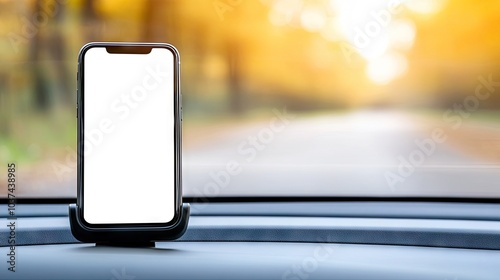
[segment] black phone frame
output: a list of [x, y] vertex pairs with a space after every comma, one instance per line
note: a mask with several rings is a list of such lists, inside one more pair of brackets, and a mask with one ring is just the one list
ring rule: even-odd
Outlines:
[[[182, 164], [182, 142], [181, 138], [182, 116], [182, 97], [180, 89], [180, 55], [176, 48], [170, 44], [162, 43], [93, 42], [85, 45], [81, 48], [78, 59], [77, 86], [77, 124], [78, 128], [77, 145], [77, 203], [69, 205], [69, 215], [72, 234], [79, 240], [85, 242], [95, 242], [99, 244], [130, 244], [134, 246], [138, 244], [151, 245], [150, 241], [159, 240], [172, 240], [181, 236], [187, 228], [189, 217], [189, 204], [182, 204], [182, 178], [181, 174]], [[84, 187], [83, 177], [84, 167], [83, 163], [84, 125], [84, 57], [86, 52], [93, 47], [105, 48], [111, 53], [130, 53], [147, 54], [154, 48], [165, 48], [172, 52], [174, 56], [174, 119], [175, 173], [174, 218], [167, 223], [116, 224], [91, 224], [85, 221], [83, 214], [84, 203], [83, 198]]]

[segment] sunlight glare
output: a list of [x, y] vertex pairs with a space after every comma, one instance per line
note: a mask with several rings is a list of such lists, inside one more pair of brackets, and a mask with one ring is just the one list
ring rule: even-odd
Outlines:
[[366, 69], [367, 75], [372, 81], [378, 84], [383, 85], [388, 83], [394, 79], [404, 74], [407, 68], [407, 62], [406, 58], [402, 55], [394, 52], [394, 53], [385, 54], [385, 55], [374, 60], [370, 61]]
[[415, 39], [416, 33], [416, 28], [413, 22], [408, 20], [404, 20], [400, 19], [401, 20], [394, 20], [393, 24], [389, 26], [389, 35], [391, 48], [402, 50], [409, 50], [413, 45]]
[[302, 12], [300, 16], [301, 22], [302, 27], [307, 30], [312, 32], [317, 31], [323, 28], [326, 23], [326, 17], [323, 11], [322, 11], [318, 8], [314, 7], [310, 7], [308, 8], [307, 8], [303, 11]]
[[342, 31], [339, 29], [336, 18], [329, 18], [324, 26], [321, 31], [321, 36], [326, 39], [333, 42], [337, 41], [341, 41], [343, 38]]
[[269, 19], [271, 23], [277, 26], [283, 26], [291, 23], [294, 17], [302, 8], [302, 0], [278, 0], [273, 3], [269, 15]]
[[433, 14], [441, 10], [443, 7], [446, 1], [444, 0], [410, 0], [412, 1], [407, 1], [405, 2], [407, 7], [414, 12], [422, 14]]

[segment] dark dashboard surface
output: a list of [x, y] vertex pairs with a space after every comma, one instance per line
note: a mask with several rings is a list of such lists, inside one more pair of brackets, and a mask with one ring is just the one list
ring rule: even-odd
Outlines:
[[[498, 279], [500, 272], [500, 208], [495, 204], [465, 203], [321, 202], [267, 203], [212, 203], [205, 205], [192, 205], [193, 212], [187, 232], [178, 242], [158, 242], [155, 248], [97, 247], [93, 244], [80, 243], [71, 236], [67, 214], [67, 205], [18, 205], [16, 237], [16, 272], [7, 271], [6, 238], [0, 238], [4, 266], [0, 268], [0, 279], [451, 279]], [[0, 231], [1, 236], [7, 236], [9, 228], [3, 227]], [[0, 218], [6, 224], [6, 211], [1, 211]]]
[[92, 244], [75, 244], [24, 246], [18, 248], [19, 264], [15, 273], [3, 269], [0, 274], [2, 279], [237, 279], [451, 279], [497, 279], [500, 274], [500, 251], [432, 248], [404, 246], [359, 245], [348, 244], [243, 242], [172, 242], [157, 244], [157, 248], [128, 248], [96, 247]]

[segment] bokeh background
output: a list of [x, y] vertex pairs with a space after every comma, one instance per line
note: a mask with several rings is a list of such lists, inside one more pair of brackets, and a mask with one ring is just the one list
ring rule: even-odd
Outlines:
[[6, 163], [17, 163], [17, 194], [21, 197], [76, 197], [76, 82], [77, 56], [82, 44], [93, 41], [138, 41], [171, 43], [180, 50], [184, 120], [183, 149], [184, 195], [189, 196], [389, 196], [500, 197], [500, 164], [500, 2], [493, 0], [417, 0], [413, 1], [353, 0], [188, 0], [180, 1], [142, 0], [78, 0], [52, 1], [44, 0], [18, 1], [0, 0], [0, 164], [0, 195], [6, 195]]

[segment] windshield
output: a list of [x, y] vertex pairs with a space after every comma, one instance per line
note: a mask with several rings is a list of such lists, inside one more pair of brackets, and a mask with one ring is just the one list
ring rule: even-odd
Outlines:
[[465, 197], [487, 198], [500, 197], [500, 55], [500, 1], [435, 0], [397, 1], [286, 0], [236, 1], [223, 0], [155, 1], [81, 0], [35, 1], [0, 1], [0, 196], [6, 197], [8, 188], [7, 164], [16, 163], [17, 197], [76, 197], [76, 84], [77, 56], [82, 45], [91, 41], [167, 42], [177, 47], [181, 56], [181, 88], [183, 97], [183, 191], [185, 196], [256, 196]]

